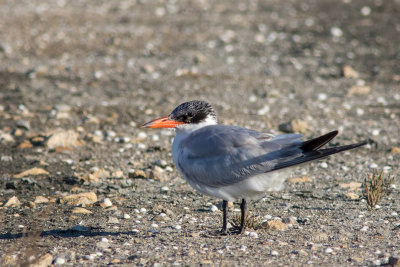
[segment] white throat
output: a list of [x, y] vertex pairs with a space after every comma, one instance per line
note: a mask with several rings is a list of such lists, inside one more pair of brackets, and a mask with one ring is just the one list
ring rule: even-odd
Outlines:
[[185, 135], [189, 134], [194, 131], [206, 126], [212, 125], [216, 125], [217, 124], [217, 120], [215, 117], [211, 116], [207, 116], [205, 120], [199, 123], [193, 124], [184, 124], [178, 125], [175, 127], [176, 131], [176, 135]]

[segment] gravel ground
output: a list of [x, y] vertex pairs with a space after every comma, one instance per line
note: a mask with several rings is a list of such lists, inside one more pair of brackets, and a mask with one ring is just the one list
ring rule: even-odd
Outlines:
[[[400, 156], [400, 4], [399, 0], [283, 1], [217, 1], [205, 0], [183, 1], [63, 1], [5, 1], [0, 2], [0, 197], [0, 245], [1, 265], [86, 265], [199, 266], [321, 265], [330, 266], [395, 264], [400, 255], [399, 181], [395, 180], [388, 195], [371, 212], [362, 198], [362, 181], [375, 169], [397, 175]], [[190, 188], [173, 166], [171, 155], [172, 130], [139, 130], [139, 125], [155, 117], [169, 114], [176, 105], [193, 98], [210, 101], [218, 112], [221, 123], [239, 125], [266, 132], [299, 131], [309, 138], [337, 128], [341, 133], [332, 143], [337, 146], [369, 139], [370, 144], [360, 149], [340, 154], [295, 170], [284, 191], [272, 193], [250, 205], [249, 231], [242, 235], [219, 236], [221, 221], [220, 200], [201, 195]], [[235, 224], [239, 213], [237, 202], [229, 211], [230, 224]]]

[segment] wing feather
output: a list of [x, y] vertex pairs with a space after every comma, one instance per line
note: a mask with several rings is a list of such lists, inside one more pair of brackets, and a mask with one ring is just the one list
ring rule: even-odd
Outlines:
[[303, 142], [301, 134], [284, 134], [276, 136], [266, 133], [262, 133], [239, 127], [219, 125], [213, 125], [204, 127], [192, 133], [181, 142], [179, 156], [176, 162], [186, 177], [197, 184], [213, 187], [225, 186], [237, 183], [255, 175], [285, 168], [300, 164], [364, 145], [366, 142], [344, 146], [325, 149], [319, 149], [336, 136], [337, 130], [322, 136]]
[[283, 160], [291, 160], [301, 155], [301, 151], [300, 146], [302, 143], [300, 134], [287, 134], [275, 136], [238, 127], [218, 125], [214, 125], [201, 128], [190, 135], [181, 144], [180, 148], [181, 152], [177, 163], [187, 177], [194, 182], [205, 185], [215, 187], [233, 184], [255, 175], [273, 170], [275, 166]]

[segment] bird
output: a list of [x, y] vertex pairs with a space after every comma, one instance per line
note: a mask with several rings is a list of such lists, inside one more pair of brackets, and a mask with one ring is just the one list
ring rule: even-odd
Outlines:
[[221, 234], [227, 235], [227, 207], [228, 201], [235, 201], [241, 198], [241, 219], [239, 228], [236, 232], [240, 234], [244, 231], [247, 206], [248, 201], [262, 198], [267, 192], [282, 190], [289, 171], [291, 167], [365, 145], [365, 141], [353, 144], [326, 148], [321, 148], [338, 134], [337, 130], [303, 142], [301, 134], [282, 134], [276, 135], [261, 132], [237, 126], [231, 126], [218, 124], [217, 114], [214, 108], [208, 102], [200, 100], [192, 100], [179, 105], [167, 116], [156, 119], [143, 124], [141, 128], [174, 128], [176, 133], [172, 146], [172, 154], [174, 165], [191, 187], [203, 194], [222, 199], [222, 209], [223, 213]]

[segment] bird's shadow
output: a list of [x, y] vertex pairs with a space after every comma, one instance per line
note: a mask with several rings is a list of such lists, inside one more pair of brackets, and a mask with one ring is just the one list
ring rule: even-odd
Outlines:
[[50, 236], [65, 238], [71, 238], [85, 236], [85, 237], [108, 236], [132, 235], [136, 235], [138, 233], [134, 231], [118, 232], [99, 231], [99, 229], [89, 229], [85, 230], [65, 229], [66, 230], [59, 229], [50, 230], [39, 232], [35, 231], [23, 233], [11, 233], [9, 232], [4, 234], [0, 234], [0, 240], [5, 239], [10, 240], [28, 237], [37, 236], [43, 237]]

